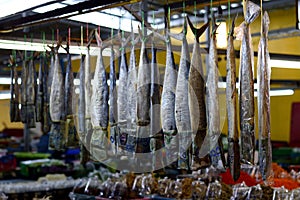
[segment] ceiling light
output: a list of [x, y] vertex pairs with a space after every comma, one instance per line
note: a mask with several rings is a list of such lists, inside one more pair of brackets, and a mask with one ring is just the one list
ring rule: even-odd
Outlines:
[[235, 8], [239, 6], [239, 4], [237, 3], [232, 3], [231, 6], [233, 8]]
[[[34, 51], [38, 51], [42, 52], [46, 50], [50, 50], [47, 44], [38, 43], [34, 42], [25, 42], [9, 40], [1, 40], [0, 38], [0, 49], [8, 49], [21, 50]], [[72, 54], [86, 54], [87, 48], [84, 46], [69, 46], [69, 52]], [[95, 56], [99, 54], [99, 48], [97, 47], [90, 47], [90, 54]], [[103, 56], [110, 56], [110, 50], [111, 49], [107, 48], [103, 50]], [[62, 48], [60, 48], [58, 52], [61, 53], [66, 53], [66, 51]]]
[[[287, 96], [292, 95], [294, 94], [294, 90], [292, 89], [279, 89], [275, 90], [270, 90], [270, 96]], [[254, 94], [255, 97], [257, 97], [257, 91], [255, 91]]]
[[300, 69], [300, 63], [299, 61], [295, 61], [283, 60], [271, 59], [270, 62], [270, 66], [274, 68], [283, 68], [296, 69]]
[[179, 17], [179, 15], [178, 14], [174, 14], [172, 17], [172, 19], [178, 19]]
[[6, 91], [1, 91], [0, 94], [0, 100], [10, 99], [11, 97], [10, 91], [8, 90], [4, 90]]

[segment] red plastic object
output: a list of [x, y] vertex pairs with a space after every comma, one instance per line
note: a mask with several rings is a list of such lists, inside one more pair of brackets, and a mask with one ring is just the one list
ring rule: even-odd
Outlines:
[[0, 157], [0, 172], [2, 172], [11, 171], [16, 169], [16, 158], [12, 155], [7, 155]]

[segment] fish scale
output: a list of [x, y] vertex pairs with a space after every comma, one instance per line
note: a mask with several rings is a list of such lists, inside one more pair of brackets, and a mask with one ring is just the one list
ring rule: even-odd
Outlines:
[[254, 165], [255, 142], [255, 138], [254, 111], [254, 92], [253, 69], [253, 54], [251, 38], [250, 25], [257, 17], [259, 14], [260, 8], [255, 4], [247, 0], [243, 4], [244, 8], [244, 16], [245, 20], [240, 26], [242, 33], [242, 38], [240, 50], [240, 75], [239, 82], [240, 80], [239, 95], [240, 124], [241, 142], [241, 159], [244, 164]]
[[268, 48], [268, 42], [267, 38], [268, 34], [269, 24], [270, 23], [268, 14], [265, 10], [263, 17], [261, 27], [262, 25], [261, 36], [258, 51], [257, 77], [258, 89], [258, 94], [257, 98], [258, 102], [258, 118], [260, 119], [258, 122], [259, 144], [259, 169], [262, 176], [263, 180], [267, 180], [271, 176], [272, 164], [272, 147], [271, 143], [270, 120], [270, 93], [269, 95], [270, 87], [270, 82], [271, 70], [269, 62], [270, 58]]
[[192, 154], [192, 158], [190, 163], [191, 169], [195, 170], [206, 167], [210, 165], [210, 160], [209, 155], [205, 152], [201, 151], [201, 147], [206, 136], [207, 126], [206, 112], [205, 97], [205, 84], [204, 77], [201, 54], [200, 46], [199, 42], [199, 38], [204, 32], [208, 28], [209, 23], [204, 24], [201, 28], [197, 29], [195, 28], [189, 18], [187, 18], [191, 29], [194, 34], [195, 38], [192, 55], [191, 61], [191, 65], [189, 75], [189, 89], [188, 87], [190, 113], [191, 121], [191, 126], [193, 134], [193, 140], [191, 152]]
[[226, 69], [227, 73], [226, 80], [226, 97], [227, 107], [228, 129], [228, 163], [230, 170], [232, 176], [235, 181], [240, 177], [240, 156], [238, 128], [237, 115], [237, 103], [236, 80], [236, 71], [235, 52], [233, 43], [234, 39], [233, 33], [235, 24], [235, 20], [233, 20], [231, 29], [230, 34], [228, 37], [228, 43], [227, 52], [226, 59], [227, 57]]

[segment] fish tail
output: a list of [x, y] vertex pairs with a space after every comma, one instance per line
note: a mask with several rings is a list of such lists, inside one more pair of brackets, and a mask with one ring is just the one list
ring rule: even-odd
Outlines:
[[197, 29], [192, 23], [189, 17], [187, 17], [187, 19], [189, 26], [191, 29], [198, 43], [199, 43], [199, 39], [201, 35], [202, 35], [209, 25], [209, 22], [205, 23], [204, 25]]

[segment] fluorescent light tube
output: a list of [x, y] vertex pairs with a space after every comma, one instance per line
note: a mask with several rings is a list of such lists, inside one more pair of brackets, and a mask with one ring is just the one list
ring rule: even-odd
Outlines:
[[283, 68], [296, 69], [300, 69], [300, 61], [295, 61], [283, 60], [271, 59], [270, 62], [270, 66], [273, 68]]
[[[270, 90], [270, 96], [287, 96], [292, 95], [294, 94], [294, 90], [292, 89], [279, 89], [275, 90]], [[257, 97], [257, 91], [255, 91], [254, 94], [255, 97]]]
[[[8, 49], [21, 50], [34, 51], [38, 51], [42, 52], [47, 50], [49, 51], [50, 50], [47, 44], [38, 43], [34, 42], [26, 42], [10, 40], [4, 40], [0, 39], [0, 49]], [[70, 46], [69, 48], [69, 52], [72, 54], [86, 54], [87, 50], [87, 47], [83, 46]], [[99, 48], [97, 47], [90, 47], [90, 55], [91, 55], [95, 56], [99, 54]], [[105, 48], [102, 53], [103, 56], [110, 56], [110, 50], [109, 48]], [[66, 53], [66, 51], [62, 48], [60, 48], [58, 52], [61, 53]]]
[[1, 91], [0, 94], [0, 100], [10, 99], [11, 97], [10, 91], [8, 90], [4, 91]]

